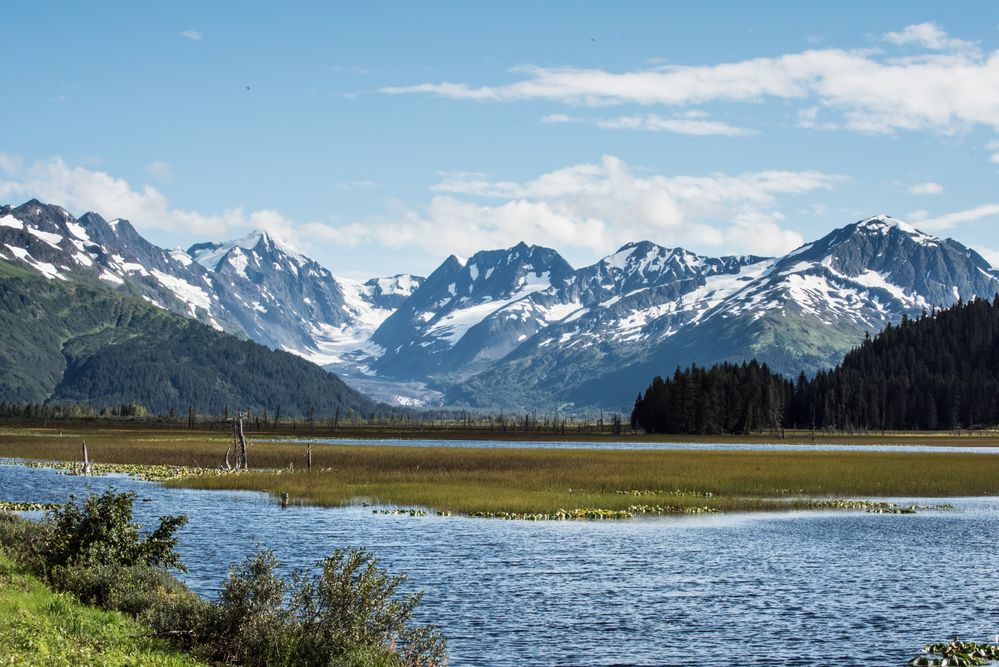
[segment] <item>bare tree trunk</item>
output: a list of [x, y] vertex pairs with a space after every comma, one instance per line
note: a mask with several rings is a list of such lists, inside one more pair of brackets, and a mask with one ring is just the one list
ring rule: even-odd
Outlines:
[[243, 470], [248, 470], [247, 442], [246, 441], [243, 430], [243, 414], [239, 413], [236, 423], [236, 427], [240, 450], [241, 466]]
[[311, 471], [313, 462], [312, 451], [312, 444], [310, 441], [308, 444], [308, 470]]
[[81, 472], [81, 474], [86, 475], [91, 475], [91, 465], [89, 459], [87, 446], [84, 440], [82, 443], [82, 450], [83, 462]]

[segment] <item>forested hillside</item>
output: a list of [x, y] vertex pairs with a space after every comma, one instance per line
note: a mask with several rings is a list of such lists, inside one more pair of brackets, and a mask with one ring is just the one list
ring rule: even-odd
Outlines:
[[809, 379], [802, 374], [795, 384], [756, 362], [741, 365], [725, 364], [706, 369], [694, 367], [665, 379], [658, 376], [636, 402], [632, 417], [633, 424], [653, 433], [734, 433], [789, 427], [828, 429], [868, 429], [885, 430], [970, 428], [999, 423], [999, 296], [993, 301], [977, 300], [889, 327], [846, 355], [840, 366]]
[[296, 356], [236, 338], [83, 279], [49, 280], [6, 261], [0, 261], [0, 401], [15, 404], [50, 402], [86, 403], [97, 407], [139, 403], [154, 413], [186, 412], [190, 406], [202, 414], [220, 414], [227, 409], [278, 410], [290, 417], [313, 413], [318, 416], [352, 412], [366, 417], [381, 408], [319, 367]]

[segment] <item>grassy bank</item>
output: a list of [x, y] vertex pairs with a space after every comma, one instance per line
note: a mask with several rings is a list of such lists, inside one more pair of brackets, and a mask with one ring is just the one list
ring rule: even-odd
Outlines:
[[[293, 502], [335, 506], [361, 501], [400, 506], [424, 506], [441, 512], [503, 514], [549, 513], [586, 508], [623, 512], [634, 506], [658, 513], [716, 510], [720, 511], [823, 506], [815, 498], [916, 496], [925, 497], [999, 495], [999, 456], [955, 453], [927, 454], [880, 452], [768, 451], [634, 451], [314, 445], [312, 471], [306, 471], [306, 447], [302, 442], [251, 443], [250, 466], [263, 470], [235, 475], [202, 475], [173, 480], [169, 484], [208, 489], [242, 489], [289, 494]], [[228, 443], [227, 436], [186, 432], [99, 431], [63, 435], [37, 431], [0, 433], [0, 455], [68, 461], [79, 460], [80, 440], [86, 439], [92, 460], [101, 463], [218, 467]]]
[[80, 604], [67, 594], [56, 593], [18, 566], [0, 550], [0, 664], [50, 666], [69, 665], [144, 666], [171, 667], [203, 664], [173, 650], [164, 642], [150, 638], [148, 629], [120, 613], [108, 612]]

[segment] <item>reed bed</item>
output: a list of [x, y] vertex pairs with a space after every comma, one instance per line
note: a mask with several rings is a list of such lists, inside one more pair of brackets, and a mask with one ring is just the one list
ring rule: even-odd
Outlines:
[[[921, 454], [895, 452], [743, 451], [634, 451], [313, 445], [313, 468], [307, 471], [305, 442], [251, 443], [251, 472], [236, 475], [195, 475], [169, 480], [168, 484], [200, 489], [242, 489], [289, 495], [292, 503], [338, 506], [357, 503], [429, 508], [441, 512], [490, 515], [548, 515], [579, 510], [618, 512], [634, 508], [663, 508], [665, 513], [829, 507], [822, 499], [856, 497], [930, 497], [999, 495], [999, 456], [955, 453]], [[91, 459], [98, 464], [129, 464], [141, 476], [141, 466], [185, 466], [193, 468], [218, 468], [229, 442], [228, 436], [176, 431], [110, 429], [62, 433], [35, 429], [0, 432], [0, 456], [63, 461], [79, 460], [81, 441], [86, 440]]]

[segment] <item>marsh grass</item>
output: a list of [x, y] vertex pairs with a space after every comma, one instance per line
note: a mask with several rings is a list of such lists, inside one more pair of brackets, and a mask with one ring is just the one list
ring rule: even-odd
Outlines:
[[[171, 485], [205, 489], [239, 489], [289, 494], [293, 503], [338, 506], [364, 502], [458, 513], [545, 513], [586, 508], [623, 511], [634, 505], [671, 507], [679, 513], [696, 507], [724, 511], [814, 507], [814, 499], [844, 497], [931, 497], [999, 495], [999, 456], [953, 453], [782, 451], [648, 451], [313, 445], [313, 471], [307, 471], [305, 442], [251, 443], [250, 464], [259, 470], [237, 475], [200, 475], [166, 481]], [[91, 459], [99, 464], [165, 465], [218, 468], [227, 446], [228, 437], [183, 431], [118, 430], [58, 434], [37, 430], [0, 432], [0, 456], [69, 461], [78, 460], [81, 440], [86, 439]]]

